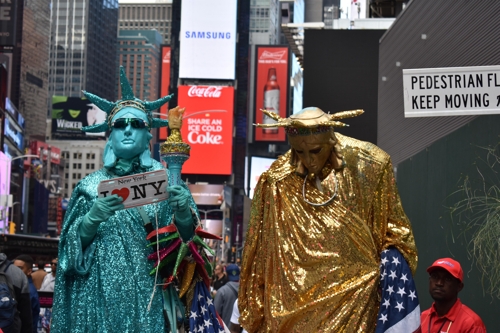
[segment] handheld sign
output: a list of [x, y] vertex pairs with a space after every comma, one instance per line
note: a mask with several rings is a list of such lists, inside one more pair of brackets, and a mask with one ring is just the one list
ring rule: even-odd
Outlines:
[[165, 190], [168, 185], [166, 170], [158, 170], [149, 172], [116, 178], [109, 180], [101, 181], [98, 186], [98, 197], [104, 197], [115, 194], [123, 198], [123, 203], [125, 208], [129, 208], [158, 202], [168, 199], [168, 192]]

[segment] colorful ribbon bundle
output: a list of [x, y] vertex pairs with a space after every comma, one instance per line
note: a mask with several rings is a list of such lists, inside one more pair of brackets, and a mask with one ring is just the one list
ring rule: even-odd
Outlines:
[[[219, 236], [210, 233], [204, 230], [199, 225], [195, 230], [193, 238], [186, 242], [182, 240], [175, 224], [172, 224], [150, 232], [145, 239], [152, 241], [147, 247], [155, 246], [157, 250], [146, 257], [154, 262], [154, 267], [151, 271], [150, 276], [159, 273], [163, 280], [163, 288], [165, 296], [172, 302], [170, 309], [176, 309], [176, 311], [167, 311], [171, 328], [175, 328], [177, 322], [182, 322], [185, 318], [186, 309], [192, 309], [194, 305], [192, 301], [197, 301], [195, 291], [201, 288], [205, 290], [204, 294], [210, 296], [209, 292], [210, 284], [210, 277], [213, 273], [213, 266], [206, 252], [215, 257], [214, 251], [203, 241], [203, 238], [209, 239], [222, 240]], [[221, 328], [223, 326], [222, 321], [218, 315], [212, 321], [217, 321]], [[202, 286], [197, 282], [203, 282]]]

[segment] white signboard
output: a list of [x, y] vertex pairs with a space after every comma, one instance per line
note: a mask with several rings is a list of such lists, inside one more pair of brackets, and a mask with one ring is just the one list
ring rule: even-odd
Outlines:
[[477, 115], [500, 114], [500, 66], [477, 66], [475, 67], [439, 68], [421, 69], [403, 69], [404, 105], [405, 117], [459, 116], [464, 115]]
[[235, 76], [236, 25], [237, 17], [237, 1], [233, 0], [182, 0], [181, 17], [179, 74], [179, 78], [216, 79], [228, 79], [233, 80]]
[[125, 208], [129, 208], [158, 202], [168, 199], [168, 192], [165, 190], [168, 185], [167, 175], [165, 170], [158, 170], [150, 172], [117, 178], [109, 180], [101, 181], [98, 187], [98, 197], [104, 197], [115, 194], [123, 198], [124, 199], [123, 203]]

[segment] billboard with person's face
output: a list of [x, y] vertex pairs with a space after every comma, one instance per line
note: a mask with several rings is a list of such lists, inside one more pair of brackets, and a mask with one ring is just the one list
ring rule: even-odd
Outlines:
[[100, 109], [84, 97], [52, 96], [52, 137], [55, 139], [86, 140], [105, 136], [105, 132], [97, 133], [86, 133], [80, 130], [83, 127], [101, 123], [106, 120], [106, 113]]

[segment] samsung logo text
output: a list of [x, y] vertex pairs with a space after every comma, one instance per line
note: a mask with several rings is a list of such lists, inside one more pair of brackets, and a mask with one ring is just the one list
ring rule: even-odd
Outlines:
[[229, 32], [213, 32], [205, 31], [207, 32], [197, 31], [186, 31], [185, 34], [185, 38], [190, 39], [231, 39], [231, 33]]

